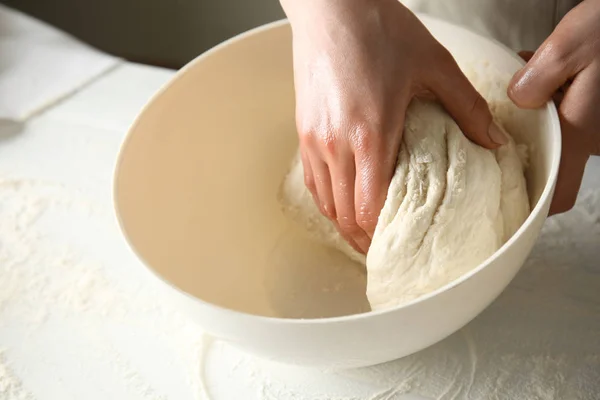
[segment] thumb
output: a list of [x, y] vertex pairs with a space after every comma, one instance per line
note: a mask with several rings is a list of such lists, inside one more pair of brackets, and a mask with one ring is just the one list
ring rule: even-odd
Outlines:
[[429, 90], [434, 93], [468, 138], [474, 142], [486, 148], [493, 149], [508, 142], [507, 137], [494, 122], [487, 103], [483, 97], [479, 94], [459, 68], [454, 59], [450, 55], [449, 60], [437, 75], [430, 83]]
[[542, 106], [551, 99], [553, 95], [572, 75], [572, 67], [567, 63], [568, 58], [556, 54], [557, 50], [552, 45], [544, 44], [531, 57], [523, 68], [515, 73], [510, 82], [508, 88], [507, 93], [511, 100], [518, 106], [522, 108], [537, 108]]

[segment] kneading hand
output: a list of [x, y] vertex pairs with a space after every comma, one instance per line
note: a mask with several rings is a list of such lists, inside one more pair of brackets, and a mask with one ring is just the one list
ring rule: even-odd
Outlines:
[[600, 0], [586, 0], [567, 14], [548, 38], [535, 53], [521, 52], [522, 57], [529, 61], [525, 67], [515, 74], [509, 87], [508, 94], [517, 106], [525, 108], [536, 108], [553, 98], [557, 104], [561, 121], [563, 150], [554, 198], [550, 210], [551, 214], [561, 213], [572, 208], [575, 202], [588, 158], [592, 155], [600, 155]]
[[292, 27], [295, 87], [296, 91], [296, 119], [306, 183], [322, 213], [332, 220], [344, 238], [358, 251], [367, 253], [394, 169], [404, 125], [405, 110], [414, 96], [437, 97], [468, 137], [475, 142], [488, 148], [496, 148], [507, 140], [493, 122], [486, 102], [471, 85], [447, 50], [437, 42], [417, 18], [397, 0], [281, 0]]

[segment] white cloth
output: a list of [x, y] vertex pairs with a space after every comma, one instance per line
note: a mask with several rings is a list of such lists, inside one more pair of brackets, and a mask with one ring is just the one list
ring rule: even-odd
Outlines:
[[9, 8], [0, 5], [0, 120], [22, 121], [58, 101], [118, 64], [120, 60], [100, 52], [64, 33], [48, 25]]
[[481, 34], [494, 38], [516, 51], [525, 50], [535, 50], [552, 32], [554, 28], [569, 10], [578, 4], [581, 0], [400, 0], [413, 11], [425, 13], [466, 27]]

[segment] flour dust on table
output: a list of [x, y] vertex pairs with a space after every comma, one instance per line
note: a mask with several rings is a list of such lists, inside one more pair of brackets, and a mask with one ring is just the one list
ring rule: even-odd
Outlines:
[[[89, 230], [108, 230], [107, 234], [117, 238], [117, 227], [103, 221], [113, 221], [107, 207], [91, 200], [82, 192], [61, 183], [23, 178], [12, 178], [0, 176], [0, 329], [0, 342], [4, 348], [0, 355], [0, 396], [3, 400], [124, 398], [146, 400], [177, 398], [205, 398], [200, 391], [196, 349], [201, 345], [203, 333], [177, 312], [164, 305], [157, 288], [142, 275], [132, 280], [133, 286], [124, 287], [113, 265], [107, 265], [87, 254], [82, 245], [73, 246], [69, 230], [49, 234], [58, 220], [76, 230], [82, 224]], [[136, 341], [142, 352], [152, 348], [153, 359], [168, 351], [172, 369], [179, 365], [183, 378], [188, 375], [188, 384], [183, 380], [174, 394], [167, 383], [154, 379], [139, 363], [135, 353]], [[105, 382], [97, 382], [97, 375], [102, 375]], [[111, 248], [110, 243], [102, 241], [106, 248]], [[125, 262], [116, 269], [127, 267]]]
[[8, 400], [33, 400], [33, 396], [23, 386], [21, 379], [12, 371], [10, 366], [4, 356], [4, 350], [0, 349], [0, 398]]

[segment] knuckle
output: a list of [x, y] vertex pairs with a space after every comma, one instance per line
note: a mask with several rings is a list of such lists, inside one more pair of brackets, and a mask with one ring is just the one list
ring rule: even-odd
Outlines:
[[346, 217], [341, 217], [338, 221], [339, 226], [341, 231], [345, 234], [349, 236], [353, 236], [361, 232], [362, 229], [359, 227], [355, 219], [354, 218]]
[[470, 103], [470, 108], [469, 110], [471, 114], [477, 114], [481, 113], [488, 114], [490, 113], [487, 102], [486, 101], [479, 93], [475, 91]]
[[304, 176], [304, 182], [306, 187], [313, 193], [315, 193], [316, 189], [316, 185], [315, 180], [312, 174], [309, 174], [305, 173]]
[[304, 146], [311, 146], [314, 142], [314, 136], [315, 136], [313, 131], [309, 129], [304, 129], [298, 128], [298, 136], [300, 144]]
[[544, 60], [554, 69], [561, 69], [567, 66], [570, 62], [570, 52], [567, 43], [561, 40], [554, 39], [550, 39], [544, 47], [539, 58]]
[[378, 217], [375, 212], [371, 209], [364, 209], [356, 214], [356, 219], [358, 226], [367, 231], [373, 231], [376, 226]]
[[375, 201], [365, 201], [358, 209], [356, 214], [356, 218], [357, 224], [367, 232], [373, 232], [377, 224], [380, 211], [379, 202]]
[[331, 155], [336, 154], [337, 149], [339, 140], [337, 136], [333, 132], [329, 131], [322, 134], [319, 140], [323, 148], [326, 153]]
[[492, 115], [487, 102], [478, 92], [474, 91], [473, 96], [468, 100], [466, 112], [469, 118], [465, 118], [462, 124], [466, 134], [474, 136], [478, 136], [478, 134], [482, 134], [487, 135], [487, 130], [492, 119]]
[[298, 130], [301, 145], [307, 146], [313, 148], [318, 148], [322, 154], [335, 154], [338, 149], [340, 140], [337, 134], [333, 130], [311, 129]]
[[336, 213], [334, 205], [329, 203], [322, 203], [321, 206], [321, 213], [326, 217], [329, 219], [333, 219], [332, 220], [336, 218]]
[[365, 153], [370, 153], [375, 145], [376, 135], [374, 135], [369, 131], [362, 130], [358, 130], [354, 136], [354, 145], [356, 152]]
[[360, 155], [368, 156], [374, 153], [380, 153], [382, 149], [382, 136], [378, 133], [382, 131], [380, 129], [372, 128], [358, 127], [354, 132], [352, 139], [354, 146], [355, 152]]

